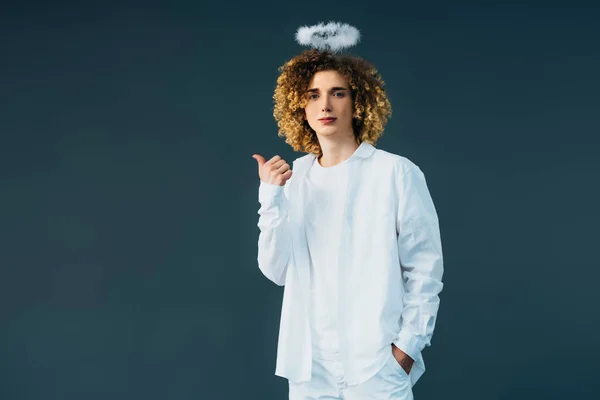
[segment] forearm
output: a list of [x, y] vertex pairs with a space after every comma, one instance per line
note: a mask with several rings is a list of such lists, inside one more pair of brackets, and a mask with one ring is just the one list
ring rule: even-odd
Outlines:
[[[405, 273], [409, 275], [406, 285], [407, 289], [403, 297], [403, 301], [404, 307], [402, 313], [400, 332], [394, 344], [414, 359], [423, 348], [430, 345], [434, 330], [440, 303], [439, 294], [442, 290], [443, 284], [440, 279], [436, 279], [425, 275], [417, 276], [418, 272]], [[439, 269], [441, 269], [441, 258], [438, 259]]]
[[258, 225], [260, 231], [258, 241], [258, 254], [257, 259], [259, 268], [265, 276], [276, 284], [280, 286], [284, 285], [291, 252], [291, 233], [289, 227], [289, 206], [282, 187], [262, 183], [259, 192], [259, 199], [261, 206], [258, 211], [259, 216]]

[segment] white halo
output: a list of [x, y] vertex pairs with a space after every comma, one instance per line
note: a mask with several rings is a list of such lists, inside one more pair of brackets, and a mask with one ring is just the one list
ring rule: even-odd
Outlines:
[[330, 22], [326, 24], [321, 23], [317, 25], [309, 26], [303, 26], [298, 29], [295, 36], [297, 42], [302, 45], [306, 45], [321, 50], [330, 50], [334, 51], [353, 46], [360, 40], [360, 32], [354, 27], [348, 24], [344, 24], [336, 22]]

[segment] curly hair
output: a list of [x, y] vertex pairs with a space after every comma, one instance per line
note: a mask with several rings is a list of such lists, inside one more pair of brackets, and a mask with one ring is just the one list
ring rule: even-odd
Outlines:
[[386, 124], [392, 112], [391, 106], [384, 88], [384, 82], [380, 74], [374, 66], [360, 57], [334, 54], [329, 51], [310, 49], [294, 57], [278, 68], [280, 72], [273, 97], [275, 105], [273, 114], [279, 128], [278, 136], [285, 137], [285, 141], [296, 151], [315, 154], [319, 157], [322, 153], [316, 133], [309, 125], [305, 117], [304, 109], [307, 99], [304, 95], [313, 76], [318, 71], [335, 70], [347, 80], [351, 90], [353, 105], [353, 130], [357, 143], [366, 142], [374, 145], [382, 135]]

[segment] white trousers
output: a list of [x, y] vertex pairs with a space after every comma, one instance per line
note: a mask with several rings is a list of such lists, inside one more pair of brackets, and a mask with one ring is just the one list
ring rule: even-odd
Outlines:
[[390, 356], [386, 364], [376, 375], [361, 384], [349, 385], [345, 382], [341, 362], [336, 360], [326, 360], [315, 357], [313, 361], [311, 382], [296, 382], [289, 381], [289, 400], [296, 400], [413, 400], [412, 387], [409, 376], [396, 360], [391, 351], [390, 346]]

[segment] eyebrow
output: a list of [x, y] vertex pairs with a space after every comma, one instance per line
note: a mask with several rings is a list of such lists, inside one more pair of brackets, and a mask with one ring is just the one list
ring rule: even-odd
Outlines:
[[[330, 90], [330, 92], [335, 91], [348, 90], [347, 88], [341, 87], [332, 87]], [[307, 90], [307, 93], [318, 92], [319, 92], [319, 89], [317, 88], [312, 88]]]

